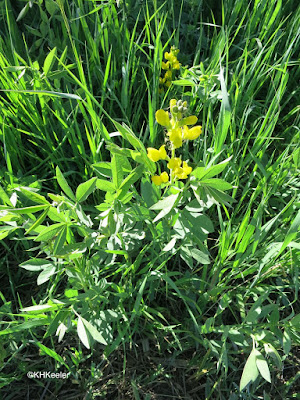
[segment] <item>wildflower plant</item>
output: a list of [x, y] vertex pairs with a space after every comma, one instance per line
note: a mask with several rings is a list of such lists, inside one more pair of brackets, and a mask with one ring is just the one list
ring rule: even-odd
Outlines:
[[175, 46], [171, 46], [170, 52], [165, 52], [164, 56], [166, 61], [166, 62], [163, 61], [161, 65], [161, 69], [165, 71], [164, 76], [159, 78], [160, 87], [158, 92], [163, 93], [164, 91], [164, 87], [169, 88], [175, 71], [180, 69], [181, 64], [179, 62], [177, 58], [179, 51]]
[[[158, 186], [164, 183], [172, 184], [176, 180], [183, 180], [188, 178], [192, 171], [192, 167], [189, 166], [187, 161], [183, 161], [181, 158], [176, 156], [176, 150], [182, 147], [183, 143], [188, 140], [194, 140], [198, 138], [202, 131], [202, 127], [198, 125], [191, 128], [188, 128], [196, 123], [198, 119], [195, 115], [187, 116], [187, 102], [181, 100], [171, 99], [170, 104], [170, 113], [161, 109], [156, 112], [156, 121], [167, 130], [166, 136], [167, 144], [163, 145], [158, 149], [152, 148], [147, 148], [147, 154], [149, 159], [154, 162], [157, 162], [161, 160], [166, 160], [169, 173], [165, 171], [159, 175], [155, 175], [151, 178], [153, 183]], [[169, 149], [170, 156], [167, 155], [166, 147]]]

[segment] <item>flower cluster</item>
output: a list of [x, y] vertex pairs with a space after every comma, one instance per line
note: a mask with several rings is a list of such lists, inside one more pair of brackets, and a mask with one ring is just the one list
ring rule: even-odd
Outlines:
[[159, 80], [160, 85], [159, 92], [162, 93], [164, 92], [164, 85], [167, 89], [171, 84], [173, 72], [175, 70], [179, 70], [181, 65], [178, 60], [177, 57], [178, 52], [179, 54], [179, 49], [176, 49], [176, 47], [172, 46], [169, 53], [165, 51], [165, 55], [166, 62], [162, 62], [161, 68], [166, 71], [164, 75], [164, 77], [160, 77]]
[[[158, 123], [167, 129], [167, 138], [172, 157], [167, 156], [166, 145], [162, 145], [159, 149], [151, 148], [147, 149], [149, 159], [154, 162], [164, 160], [168, 161], [167, 166], [170, 171], [171, 183], [176, 179], [186, 179], [192, 171], [192, 169], [186, 161], [182, 161], [181, 158], [175, 156], [176, 149], [180, 148], [184, 140], [193, 140], [199, 137], [203, 128], [200, 125], [189, 128], [189, 126], [194, 125], [198, 120], [196, 116], [185, 116], [187, 109], [187, 102], [180, 100], [172, 99], [170, 102], [170, 113], [161, 109], [156, 112], [155, 116]], [[169, 181], [169, 174], [166, 172], [162, 172], [161, 174], [152, 176], [152, 182], [156, 185], [160, 185]]]

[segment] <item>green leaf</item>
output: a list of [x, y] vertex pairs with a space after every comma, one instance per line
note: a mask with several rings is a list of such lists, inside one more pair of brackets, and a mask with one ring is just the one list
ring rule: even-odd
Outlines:
[[79, 185], [76, 191], [76, 198], [78, 202], [81, 202], [87, 199], [88, 196], [95, 190], [97, 178], [91, 178], [91, 179]]
[[209, 256], [202, 251], [196, 248], [182, 246], [181, 249], [181, 251], [187, 255], [189, 257], [191, 257], [201, 264], [210, 264], [210, 261]]
[[25, 234], [31, 233], [30, 232], [35, 230], [38, 226], [42, 224], [42, 223], [46, 217], [49, 211], [50, 207], [51, 206], [47, 207], [35, 222], [26, 230]]
[[159, 214], [154, 218], [153, 223], [157, 222], [159, 220], [165, 216], [172, 210], [177, 199], [179, 194], [174, 194], [176, 195], [171, 195], [162, 200], [161, 200], [149, 208], [152, 210], [161, 210]]
[[54, 243], [53, 250], [53, 254], [56, 255], [59, 253], [63, 246], [65, 242], [67, 233], [67, 226], [64, 226], [59, 233], [58, 233]]
[[169, 242], [162, 250], [162, 251], [167, 252], [173, 249], [176, 243], [177, 240], [174, 236]]
[[110, 181], [109, 180], [97, 179], [96, 182], [96, 188], [103, 191], [114, 192], [116, 190], [114, 184]]
[[64, 293], [66, 297], [70, 298], [75, 297], [79, 296], [78, 295], [78, 290], [76, 289], [66, 289]]
[[111, 164], [112, 170], [112, 174], [113, 182], [114, 186], [118, 189], [120, 186], [123, 180], [123, 172], [121, 160], [122, 156], [114, 154], [112, 158]]
[[283, 335], [283, 348], [285, 355], [288, 355], [290, 353], [291, 347], [292, 344], [290, 335], [288, 330], [286, 329], [285, 328]]
[[40, 271], [48, 267], [50, 267], [54, 266], [53, 262], [48, 260], [36, 258], [33, 258], [29, 260], [24, 262], [19, 265], [20, 267], [30, 271]]
[[240, 382], [240, 391], [242, 391], [250, 382], [254, 382], [257, 378], [259, 374], [259, 372], [258, 368], [256, 364], [256, 351], [257, 350], [253, 349], [250, 354], [247, 360], [243, 370], [242, 376]]
[[88, 336], [84, 325], [81, 317], [79, 315], [77, 322], [77, 331], [79, 338], [84, 345], [87, 349], [90, 349], [90, 345]]
[[33, 240], [38, 241], [47, 241], [53, 238], [61, 229], [65, 224], [63, 223], [57, 223], [44, 228], [40, 234]]
[[66, 365], [62, 357], [55, 352], [54, 350], [50, 349], [44, 345], [37, 341], [36, 340], [36, 344], [42, 351], [43, 352], [63, 365]]
[[45, 304], [41, 305], [36, 305], [28, 307], [26, 307], [19, 310], [22, 312], [35, 312], [33, 313], [40, 312], [38, 313], [45, 311], [49, 311], [53, 309], [57, 309], [57, 305], [55, 304]]
[[256, 365], [261, 375], [264, 379], [270, 383], [271, 383], [271, 378], [269, 369], [268, 364], [264, 357], [263, 356], [260, 352], [256, 350]]
[[21, 10], [17, 17], [16, 22], [18, 22], [25, 17], [29, 9], [29, 1]]
[[201, 179], [201, 185], [203, 185], [211, 187], [221, 191], [232, 189], [232, 185], [229, 183], [221, 179], [213, 178], [211, 179]]
[[56, 177], [59, 185], [64, 192], [71, 200], [76, 201], [76, 198], [73, 192], [67, 182], [63, 175], [58, 166], [56, 168]]
[[49, 281], [50, 277], [54, 275], [56, 273], [56, 269], [55, 266], [50, 267], [46, 268], [39, 274], [39, 275], [37, 279], [37, 284], [38, 286], [41, 285], [46, 282]]
[[56, 51], [57, 50], [55, 46], [49, 53], [45, 59], [43, 67], [44, 73], [46, 77], [48, 73], [52, 68], [55, 61]]
[[93, 338], [94, 340], [102, 344], [107, 345], [107, 343], [103, 337], [97, 329], [89, 322], [83, 318], [81, 316], [82, 321], [86, 328]]
[[30, 214], [43, 210], [49, 207], [46, 205], [39, 205], [35, 206], [31, 206], [22, 208], [13, 208], [1, 207], [0, 205], [0, 211], [9, 211], [10, 213], [19, 214]]

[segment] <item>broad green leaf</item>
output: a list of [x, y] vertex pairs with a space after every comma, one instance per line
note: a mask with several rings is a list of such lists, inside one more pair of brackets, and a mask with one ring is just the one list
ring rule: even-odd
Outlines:
[[33, 258], [29, 260], [24, 262], [19, 265], [20, 267], [30, 271], [40, 271], [46, 268], [51, 267], [54, 265], [52, 261], [43, 259], [35, 258]]
[[109, 162], [99, 162], [95, 164], [92, 164], [93, 169], [100, 175], [105, 177], [112, 178], [111, 163]]
[[44, 228], [41, 232], [34, 240], [37, 241], [47, 241], [53, 238], [62, 228], [65, 224], [63, 223], [57, 223]]
[[99, 331], [89, 322], [83, 318], [81, 316], [82, 321], [86, 328], [93, 338], [96, 341], [102, 344], [107, 345], [107, 343]]
[[267, 355], [271, 356], [275, 362], [278, 368], [281, 369], [282, 367], [282, 362], [281, 358], [279, 354], [273, 345], [269, 343], [265, 343], [264, 346], [265, 351]]
[[59, 253], [63, 246], [66, 240], [67, 230], [67, 226], [63, 226], [60, 232], [58, 232], [53, 247], [53, 255], [57, 255]]
[[243, 370], [242, 376], [240, 382], [240, 391], [242, 391], [249, 383], [254, 382], [257, 378], [259, 374], [259, 371], [256, 364], [256, 353], [255, 349], [253, 349], [250, 354], [247, 360]]
[[174, 236], [169, 242], [162, 250], [162, 251], [167, 252], [173, 249], [176, 243], [177, 240]]
[[87, 199], [88, 196], [95, 190], [97, 178], [91, 178], [91, 179], [79, 185], [76, 191], [76, 198], [78, 202], [81, 202]]
[[30, 3], [28, 2], [21, 10], [18, 15], [18, 16], [16, 20], [16, 22], [18, 22], [25, 17], [29, 9], [29, 7]]
[[122, 167], [121, 158], [122, 156], [114, 154], [112, 158], [111, 164], [112, 170], [112, 174], [113, 182], [114, 186], [118, 189], [120, 186], [123, 180], [123, 171]]
[[70, 298], [75, 297], [79, 296], [78, 295], [78, 290], [76, 289], [66, 289], [64, 293], [66, 297]]
[[152, 184], [145, 178], [142, 178], [141, 185], [141, 194], [143, 199], [148, 207], [150, 207], [156, 202], [157, 198], [157, 196]]
[[191, 257], [199, 263], [202, 264], [210, 264], [209, 256], [199, 249], [190, 247], [182, 246], [181, 249], [181, 251], [185, 253], [188, 257]]
[[114, 192], [115, 191], [115, 187], [113, 183], [110, 181], [109, 180], [97, 179], [96, 181], [96, 185], [97, 189], [104, 191]]
[[56, 47], [54, 47], [49, 53], [45, 59], [43, 67], [44, 73], [46, 77], [48, 73], [52, 68], [56, 58], [55, 59], [56, 53]]
[[54, 275], [56, 273], [56, 269], [53, 265], [52, 267], [46, 268], [40, 273], [37, 279], [37, 284], [38, 286], [41, 285], [46, 282], [49, 281], [50, 277]]
[[67, 182], [63, 175], [58, 166], [56, 168], [56, 177], [59, 185], [64, 192], [71, 200], [76, 201], [76, 198], [73, 192]]
[[162, 210], [166, 208], [173, 207], [174, 204], [178, 197], [178, 194], [173, 194], [175, 195], [171, 195], [159, 201], [150, 207], [151, 210]]
[[222, 191], [232, 189], [232, 185], [229, 183], [221, 179], [213, 178], [209, 179], [201, 179], [201, 185], [205, 185], [216, 189]]
[[81, 317], [79, 315], [77, 322], [77, 331], [79, 338], [84, 345], [87, 349], [90, 349], [90, 345], [87, 333]]
[[271, 383], [271, 378], [269, 369], [268, 364], [267, 362], [263, 356], [260, 352], [256, 350], [256, 364], [259, 371], [262, 377], [267, 381]]

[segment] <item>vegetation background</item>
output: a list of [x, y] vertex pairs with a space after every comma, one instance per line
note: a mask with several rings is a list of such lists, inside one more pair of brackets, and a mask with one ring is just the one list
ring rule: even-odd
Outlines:
[[[265, 399], [299, 399], [299, 332], [300, 198], [299, 71], [300, 7], [295, 0], [222, 0], [115, 1], [77, 0], [0, 0], [0, 240], [1, 303], [0, 308], [0, 386], [3, 399]], [[187, 189], [184, 202], [155, 224], [157, 211], [149, 208], [164, 194], [152, 186], [147, 170], [137, 167], [127, 150], [160, 145], [164, 133], [155, 121], [155, 110], [168, 108], [171, 97], [188, 101], [191, 114], [198, 116], [203, 129], [201, 137], [182, 151], [194, 167], [213, 167], [226, 160], [226, 167], [217, 167], [218, 177], [231, 184], [231, 189], [210, 203], [192, 203]], [[159, 80], [164, 54], [173, 45], [178, 48], [181, 66], [167, 92], [159, 93]], [[68, 379], [28, 379], [28, 371], [71, 372]], [[248, 357], [255, 350], [261, 354], [244, 369]], [[184, 221], [187, 212], [197, 214], [188, 226]], [[243, 369], [245, 388], [239, 390]], [[113, 193], [115, 182], [120, 186], [118, 194]]]

